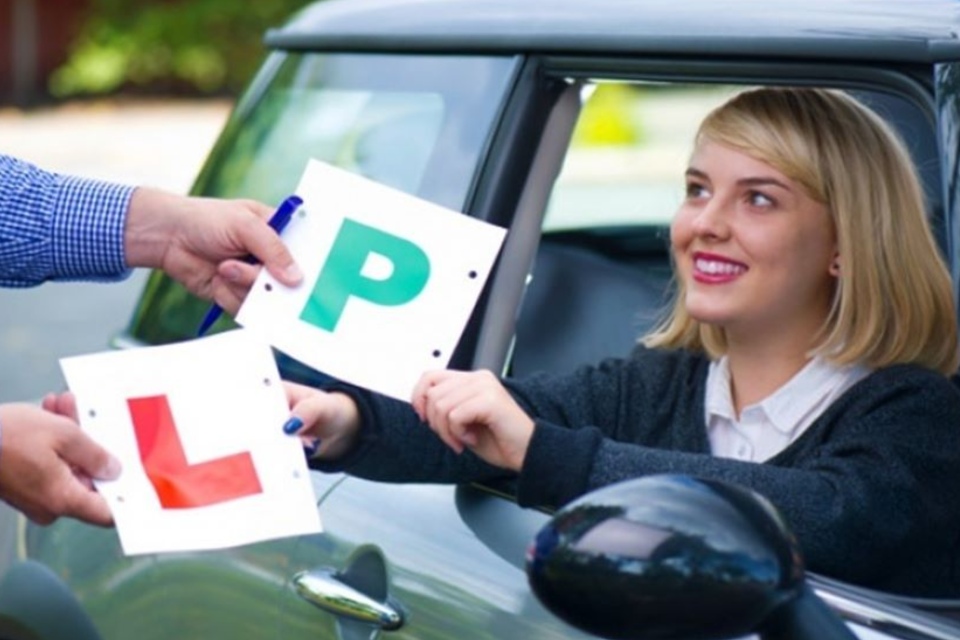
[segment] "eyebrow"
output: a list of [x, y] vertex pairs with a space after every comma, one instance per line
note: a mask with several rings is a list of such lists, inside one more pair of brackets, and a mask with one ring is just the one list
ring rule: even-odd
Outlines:
[[[792, 191], [789, 185], [772, 177], [749, 177], [738, 180], [737, 184], [743, 186], [775, 186], [788, 191]], [[697, 178], [709, 181], [709, 177], [705, 172], [690, 166], [685, 172], [685, 176]]]

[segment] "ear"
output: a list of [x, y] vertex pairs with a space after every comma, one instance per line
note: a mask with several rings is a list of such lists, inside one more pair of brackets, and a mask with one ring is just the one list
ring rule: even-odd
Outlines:
[[834, 277], [839, 277], [840, 273], [840, 258], [839, 253], [835, 253], [833, 257], [832, 261], [828, 269], [829, 274]]

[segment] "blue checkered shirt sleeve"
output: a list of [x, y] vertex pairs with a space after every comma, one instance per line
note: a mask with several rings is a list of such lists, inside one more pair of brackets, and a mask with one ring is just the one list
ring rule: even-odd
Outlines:
[[134, 188], [44, 171], [33, 165], [8, 156], [0, 155], [0, 285], [11, 287], [32, 286], [48, 280], [111, 280], [125, 277], [129, 272], [126, 266], [123, 243], [123, 231], [130, 198]]

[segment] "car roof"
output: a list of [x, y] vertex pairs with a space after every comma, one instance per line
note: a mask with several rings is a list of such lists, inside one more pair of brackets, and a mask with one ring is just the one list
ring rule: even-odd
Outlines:
[[267, 33], [266, 42], [272, 48], [366, 51], [531, 54], [672, 54], [833, 59], [928, 63], [960, 59], [960, 1], [951, 0], [726, 0], [719, 4], [716, 0], [327, 0], [307, 6], [284, 26]]

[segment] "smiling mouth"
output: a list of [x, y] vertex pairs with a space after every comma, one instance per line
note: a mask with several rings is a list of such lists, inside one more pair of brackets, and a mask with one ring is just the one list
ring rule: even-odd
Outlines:
[[731, 280], [746, 272], [749, 269], [744, 264], [723, 259], [718, 259], [714, 257], [700, 256], [694, 256], [694, 277], [698, 280], [705, 282], [721, 282]]

